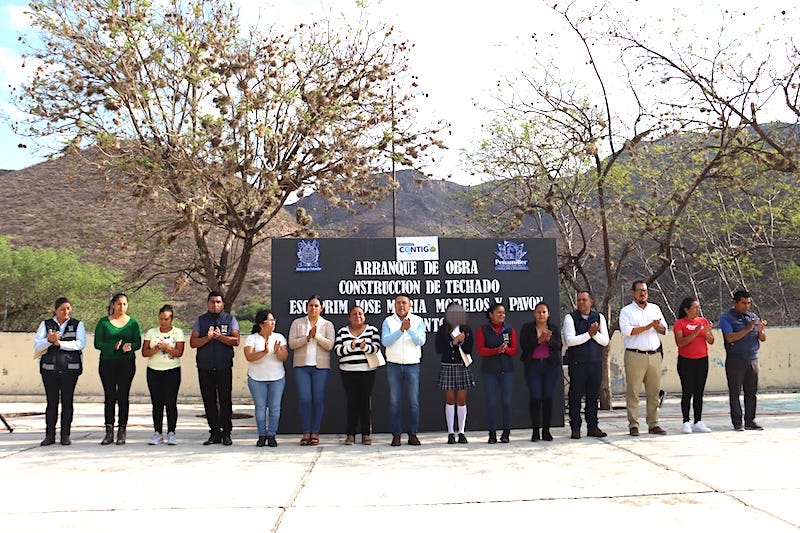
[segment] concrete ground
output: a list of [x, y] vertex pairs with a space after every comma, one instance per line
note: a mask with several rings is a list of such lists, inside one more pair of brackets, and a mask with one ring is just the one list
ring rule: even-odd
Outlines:
[[[704, 419], [713, 433], [682, 435], [679, 398], [668, 396], [661, 411], [661, 423], [669, 435], [628, 437], [625, 409], [601, 413], [601, 427], [609, 433], [608, 438], [571, 440], [567, 428], [554, 429], [555, 441], [531, 443], [529, 429], [513, 430], [511, 444], [487, 445], [485, 432], [468, 432], [469, 445], [447, 445], [445, 432], [421, 434], [422, 447], [390, 448], [390, 435], [375, 435], [373, 446], [343, 446], [343, 435], [323, 435], [319, 447], [299, 447], [299, 435], [279, 435], [277, 448], [257, 448], [253, 418], [234, 420], [233, 447], [201, 445], [207, 434], [200, 404], [181, 405], [177, 446], [148, 446], [151, 434], [149, 404], [133, 404], [126, 446], [98, 446], [102, 436], [102, 404], [77, 403], [72, 446], [39, 447], [45, 421], [42, 414], [9, 417], [14, 433], [0, 429], [0, 473], [3, 488], [0, 503], [0, 529], [4, 532], [75, 531], [269, 531], [309, 533], [313, 531], [533, 531], [543, 528], [570, 531], [795, 531], [800, 529], [800, 465], [797, 459], [800, 422], [800, 394], [763, 394], [759, 396], [758, 419], [765, 431], [732, 432], [725, 397], [706, 397]], [[45, 399], [29, 401], [0, 396], [0, 414], [43, 413]], [[237, 405], [234, 412], [251, 415], [251, 406]]]

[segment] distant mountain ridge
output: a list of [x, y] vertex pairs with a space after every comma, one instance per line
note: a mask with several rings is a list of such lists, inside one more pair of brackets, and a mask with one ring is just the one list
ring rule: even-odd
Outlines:
[[[465, 221], [460, 215], [468, 206], [461, 196], [470, 188], [445, 180], [434, 180], [413, 169], [404, 169], [396, 172], [398, 187], [395, 192], [396, 200], [396, 232], [397, 236], [430, 235], [454, 237], [475, 236], [481, 234], [481, 229]], [[313, 218], [312, 227], [323, 237], [347, 237], [380, 238], [392, 237], [392, 202], [391, 195], [376, 204], [372, 210], [365, 206], [355, 205], [355, 216], [344, 209], [329, 207], [325, 199], [313, 194], [303, 198], [296, 204], [285, 208], [293, 213], [297, 207], [302, 207]]]

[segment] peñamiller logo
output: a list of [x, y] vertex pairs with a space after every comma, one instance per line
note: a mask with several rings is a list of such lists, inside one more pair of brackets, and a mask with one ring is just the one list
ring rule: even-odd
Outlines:
[[525, 247], [525, 243], [516, 243], [505, 240], [496, 244], [497, 248], [494, 253], [496, 257], [494, 261], [496, 271], [528, 271], [529, 267], [528, 260], [524, 258], [527, 254]]
[[438, 237], [434, 236], [429, 237], [406, 237], [396, 238], [396, 259], [400, 261], [425, 260], [439, 260], [438, 241]]

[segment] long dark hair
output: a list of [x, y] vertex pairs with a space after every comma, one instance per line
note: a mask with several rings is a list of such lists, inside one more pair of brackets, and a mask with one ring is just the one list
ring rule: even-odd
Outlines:
[[257, 312], [255, 316], [255, 321], [252, 327], [251, 333], [255, 334], [259, 332], [261, 328], [261, 324], [265, 322], [272, 313], [270, 309], [264, 309]]
[[693, 297], [685, 297], [681, 302], [678, 309], [677, 316], [678, 319], [684, 318], [687, 316], [686, 309], [690, 308], [693, 302], [698, 301]]

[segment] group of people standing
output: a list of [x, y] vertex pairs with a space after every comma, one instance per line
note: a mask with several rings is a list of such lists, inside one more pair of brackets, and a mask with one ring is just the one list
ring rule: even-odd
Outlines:
[[[323, 300], [315, 295], [307, 300], [306, 315], [292, 321], [287, 338], [276, 330], [276, 317], [268, 310], [258, 311], [252, 331], [244, 345], [249, 389], [253, 398], [259, 447], [275, 447], [286, 377], [284, 365], [291, 347], [302, 431], [300, 446], [318, 446], [326, 386], [331, 371], [331, 352], [335, 353], [346, 397], [345, 444], [352, 445], [360, 432], [362, 444], [371, 445], [371, 400], [377, 367], [387, 365], [392, 446], [401, 446], [405, 397], [407, 444], [418, 447], [420, 361], [427, 334], [423, 320], [412, 312], [408, 295], [396, 296], [393, 313], [385, 318], [380, 331], [366, 322], [363, 308], [350, 308], [347, 325], [337, 329], [322, 316]], [[467, 391], [476, 385], [471, 365], [473, 352], [479, 357], [487, 408], [488, 443], [498, 443], [497, 403], [500, 399], [502, 427], [500, 442], [510, 442], [515, 358], [519, 353], [528, 390], [532, 441], [551, 441], [553, 400], [562, 364], [566, 363], [570, 379], [568, 398], [571, 439], [581, 439], [581, 405], [584, 400], [587, 436], [606, 437], [597, 420], [603, 353], [610, 340], [606, 318], [594, 309], [590, 292], [578, 291], [575, 310], [564, 318], [562, 331], [553, 323], [549, 306], [541, 301], [533, 309], [533, 320], [524, 324], [519, 333], [507, 323], [505, 307], [497, 302], [488, 309], [487, 322], [472, 332], [462, 305], [452, 301], [436, 334], [436, 352], [442, 357], [436, 386], [445, 393], [445, 419], [449, 444], [466, 443]], [[149, 444], [176, 444], [177, 400], [181, 379], [180, 361], [185, 344], [183, 331], [172, 326], [173, 308], [167, 304], [159, 310], [159, 325], [142, 335], [138, 322], [127, 314], [128, 297], [120, 292], [111, 298], [107, 316], [100, 319], [95, 330], [94, 345], [99, 352], [99, 373], [104, 391], [105, 435], [100, 444], [125, 444], [130, 388], [135, 372], [135, 352], [140, 349], [147, 360], [147, 382], [151, 397], [154, 432]], [[232, 373], [234, 349], [240, 342], [238, 320], [225, 310], [223, 294], [210, 292], [206, 312], [194, 321], [189, 343], [196, 350], [199, 383], [210, 435], [204, 444], [232, 445]], [[632, 286], [633, 301], [621, 310], [619, 324], [625, 347], [626, 398], [630, 436], [639, 435], [638, 408], [641, 385], [646, 385], [648, 433], [665, 434], [658, 421], [660, 377], [663, 354], [661, 339], [668, 327], [659, 307], [649, 302], [647, 285], [639, 279]], [[61, 402], [60, 444], [69, 446], [75, 385], [82, 370], [86, 335], [83, 323], [71, 317], [72, 306], [66, 297], [55, 301], [53, 317], [41, 322], [33, 340], [47, 397], [45, 446], [55, 444], [58, 406]], [[745, 290], [733, 294], [733, 307], [719, 319], [725, 344], [731, 415], [733, 429], [763, 429], [755, 420], [759, 343], [764, 341], [766, 322], [750, 312], [751, 298]], [[688, 297], [681, 302], [674, 330], [682, 392], [683, 433], [711, 431], [702, 420], [702, 398], [708, 372], [708, 345], [715, 343], [710, 321], [701, 316], [698, 300]], [[738, 397], [744, 389], [744, 414]], [[167, 419], [166, 437], [163, 428], [164, 411]], [[694, 406], [694, 424], [688, 417]], [[115, 410], [117, 431], [114, 439]]]

